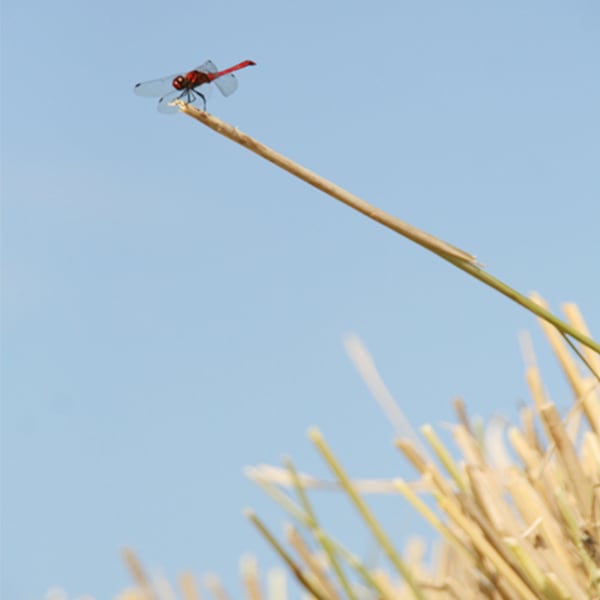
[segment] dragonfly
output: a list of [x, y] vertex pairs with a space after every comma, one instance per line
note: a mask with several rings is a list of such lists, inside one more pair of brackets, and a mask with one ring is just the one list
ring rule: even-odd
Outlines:
[[178, 108], [172, 104], [174, 100], [183, 100], [191, 104], [202, 103], [203, 109], [206, 112], [206, 97], [210, 91], [209, 84], [214, 83], [221, 93], [226, 97], [234, 93], [238, 86], [238, 81], [233, 72], [257, 64], [250, 60], [246, 60], [226, 69], [219, 71], [216, 66], [210, 59], [184, 75], [177, 73], [153, 80], [135, 84], [134, 93], [144, 97], [159, 97], [157, 108], [160, 112], [167, 113], [177, 112]]

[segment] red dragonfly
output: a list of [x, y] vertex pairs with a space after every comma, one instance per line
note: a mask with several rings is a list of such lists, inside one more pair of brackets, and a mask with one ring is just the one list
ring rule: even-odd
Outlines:
[[179, 109], [169, 103], [179, 99], [192, 104], [202, 100], [203, 110], [206, 110], [206, 96], [210, 90], [208, 84], [214, 82], [224, 96], [229, 96], [238, 88], [238, 82], [233, 72], [256, 64], [254, 61], [246, 60], [220, 72], [211, 60], [206, 60], [203, 64], [183, 75], [178, 73], [158, 79], [136, 84], [133, 92], [140, 96], [151, 97], [160, 97], [158, 101], [158, 110], [165, 113], [175, 112]]

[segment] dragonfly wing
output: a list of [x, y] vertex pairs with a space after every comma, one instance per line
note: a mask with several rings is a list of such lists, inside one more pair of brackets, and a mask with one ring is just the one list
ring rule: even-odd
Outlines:
[[[230, 96], [237, 88], [238, 84], [234, 74], [232, 72], [212, 80], [224, 96]], [[198, 67], [196, 67], [196, 71], [200, 71], [203, 73], [218, 73], [217, 65], [211, 60], [207, 60]], [[207, 95], [209, 88], [205, 83], [202, 87], [202, 93]]]
[[208, 73], [216, 73], [218, 70], [216, 66], [211, 60], [208, 60], [199, 66], [195, 68], [197, 69], [195, 70]]
[[[224, 96], [229, 96], [237, 89], [238, 85], [236, 77], [231, 73], [230, 73], [213, 80], [216, 85]], [[213, 61], [208, 60], [196, 68], [197, 71], [213, 74], [218, 72], [218, 68]], [[209, 88], [207, 86], [203, 86], [202, 93], [206, 94]]]
[[179, 74], [177, 73], [165, 77], [136, 84], [134, 88], [134, 94], [145, 97], [156, 97], [161, 96], [172, 90], [172, 80]]
[[224, 96], [229, 96], [235, 92], [238, 86], [238, 82], [236, 78], [233, 73], [230, 73], [217, 78], [214, 81], [215, 84]]
[[159, 112], [166, 113], [173, 113], [178, 112], [178, 108], [170, 103], [179, 98], [184, 99], [185, 91], [173, 90], [172, 92], [168, 93], [160, 98], [158, 102], [157, 108]]

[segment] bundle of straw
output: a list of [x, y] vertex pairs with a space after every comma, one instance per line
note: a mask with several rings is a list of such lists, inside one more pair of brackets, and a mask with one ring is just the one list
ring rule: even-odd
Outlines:
[[[418, 473], [419, 479], [409, 484], [401, 479], [389, 481], [352, 481], [317, 428], [308, 434], [336, 479], [329, 483], [298, 473], [289, 459], [282, 468], [263, 466], [248, 469], [246, 473], [289, 513], [292, 520], [285, 534], [287, 544], [279, 542], [257, 515], [247, 510], [248, 517], [290, 569], [293, 576], [311, 597], [326, 600], [369, 598], [403, 598], [578, 599], [600, 598], [600, 392], [597, 378], [583, 376], [563, 339], [552, 326], [540, 321], [572, 389], [576, 401], [564, 419], [546, 396], [532, 350], [526, 352], [526, 377], [533, 403], [521, 410], [520, 425], [507, 428], [510, 451], [505, 448], [494, 424], [482, 435], [473, 426], [461, 401], [456, 401], [457, 423], [452, 426], [452, 435], [462, 457], [455, 459], [429, 424], [420, 428], [429, 450], [408, 435], [397, 439], [396, 446]], [[308, 489], [334, 486], [346, 493], [389, 561], [389, 570], [371, 569], [325, 531], [307, 495]], [[432, 565], [425, 565], [424, 541], [412, 541], [401, 555], [365, 500], [367, 493], [396, 493], [405, 497], [440, 535]], [[255, 561], [245, 558], [242, 571], [246, 596], [252, 600], [286, 598], [280, 571], [270, 575], [266, 591], [262, 591]], [[399, 409], [393, 405], [365, 350], [355, 338], [350, 343], [352, 358], [389, 415], [399, 415]], [[130, 550], [125, 556], [138, 585], [122, 599], [164, 600], [176, 597], [172, 590], [165, 594], [166, 582], [150, 584]], [[197, 600], [200, 596], [191, 574], [181, 578], [179, 587], [184, 600]], [[585, 324], [574, 304], [564, 306], [569, 323], [587, 335]], [[204, 584], [217, 600], [228, 597], [218, 579], [211, 577]], [[584, 362], [595, 373], [600, 372], [600, 356], [582, 347]], [[423, 494], [433, 494], [437, 508], [431, 508], [423, 499]]]

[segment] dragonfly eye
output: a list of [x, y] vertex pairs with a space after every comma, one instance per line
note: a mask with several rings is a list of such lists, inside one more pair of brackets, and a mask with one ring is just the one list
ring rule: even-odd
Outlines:
[[172, 84], [175, 89], [179, 90], [183, 88], [184, 87], [185, 79], [183, 76], [180, 75], [176, 77], [173, 80]]

